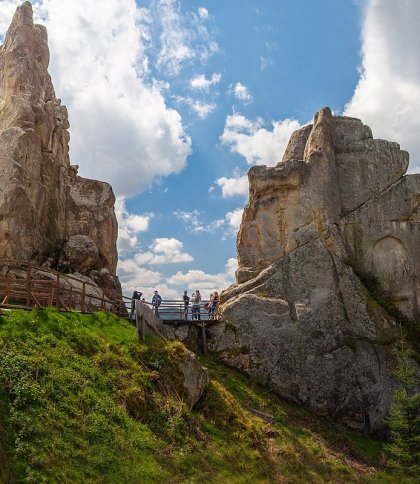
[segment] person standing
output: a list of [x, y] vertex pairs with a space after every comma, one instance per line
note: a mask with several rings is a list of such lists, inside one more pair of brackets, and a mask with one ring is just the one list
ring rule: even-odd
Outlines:
[[219, 301], [219, 296], [217, 291], [215, 291], [213, 295], [211, 311], [211, 317], [210, 319], [214, 320], [216, 315]]
[[154, 293], [154, 295], [152, 299], [152, 304], [154, 308], [155, 315], [158, 319], [160, 317], [159, 314], [159, 308], [161, 304], [162, 300], [162, 299], [157, 290], [155, 290]]
[[132, 297], [131, 308], [130, 317], [130, 321], [135, 321], [135, 319], [136, 319], [134, 314], [135, 312], [135, 302], [136, 300], [140, 300], [143, 292], [135, 290], [133, 293]]
[[187, 290], [185, 290], [184, 293], [183, 297], [184, 307], [184, 319], [187, 320], [188, 320], [188, 313], [190, 298], [188, 295]]
[[201, 296], [200, 291], [196, 290], [192, 297], [192, 319], [199, 320], [201, 320], [200, 310]]

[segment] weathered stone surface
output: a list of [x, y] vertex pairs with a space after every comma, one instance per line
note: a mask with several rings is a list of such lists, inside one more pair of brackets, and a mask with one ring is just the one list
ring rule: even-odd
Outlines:
[[419, 319], [420, 279], [420, 175], [404, 175], [408, 165], [408, 154], [400, 150], [398, 144], [372, 138], [371, 130], [355, 118], [333, 117], [328, 108], [315, 115], [314, 124], [293, 133], [282, 162], [275, 167], [254, 166], [249, 172], [250, 198], [244, 213], [237, 241], [238, 260], [237, 283], [222, 293], [220, 312], [226, 323], [210, 328], [212, 350], [218, 353], [226, 363], [245, 371], [283, 396], [297, 403], [304, 403], [319, 414], [336, 418], [354, 428], [374, 433], [382, 430], [396, 384], [392, 376], [393, 348], [399, 333], [398, 325], [373, 299], [355, 272], [355, 268], [376, 276], [395, 304], [411, 318]]
[[94, 242], [90, 237], [83, 235], [74, 235], [76, 236], [71, 236], [65, 244], [62, 250], [59, 262], [60, 266], [72, 272], [80, 272], [84, 273], [91, 269], [97, 268], [99, 264], [99, 252]]
[[186, 350], [182, 360], [176, 365], [182, 381], [181, 395], [187, 402], [191, 409], [200, 399], [210, 381], [208, 369], [202, 366], [195, 354], [188, 350]]
[[[0, 48], [0, 258], [8, 258], [46, 263], [53, 267], [57, 265], [63, 245], [73, 236], [82, 235], [92, 239], [98, 251], [98, 261], [93, 266], [107, 269], [115, 279], [117, 256], [116, 246], [117, 226], [114, 211], [114, 196], [109, 184], [77, 177], [77, 168], [69, 163], [68, 147], [69, 139], [67, 110], [56, 97], [48, 71], [49, 55], [47, 32], [44, 26], [34, 25], [31, 4], [26, 1], [16, 12], [3, 44]], [[86, 253], [80, 257], [87, 259], [90, 255]]]

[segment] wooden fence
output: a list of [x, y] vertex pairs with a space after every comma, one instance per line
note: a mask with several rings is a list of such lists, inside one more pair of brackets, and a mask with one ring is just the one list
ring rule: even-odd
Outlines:
[[115, 291], [102, 289], [94, 284], [71, 275], [62, 273], [27, 262], [4, 259], [0, 259], [0, 307], [7, 308], [18, 308], [27, 309], [54, 306], [62, 310], [75, 310], [86, 313], [102, 310], [110, 311], [118, 315], [127, 317], [128, 313], [127, 309], [131, 304], [131, 299], [120, 295]]
[[[45, 267], [38, 266], [30, 262], [5, 259], [0, 259], [0, 308], [15, 308], [28, 309], [35, 308], [56, 307], [61, 310], [74, 310], [87, 313], [103, 310], [111, 312], [123, 317], [133, 316], [135, 311], [135, 301], [114, 291], [100, 288], [92, 282], [86, 281], [69, 274], [65, 274]], [[194, 309], [191, 303], [186, 310], [182, 300], [163, 300], [158, 310], [159, 318], [164, 321], [198, 321], [217, 320], [217, 311], [209, 313], [208, 301], [202, 301], [199, 308]], [[142, 302], [154, 311], [153, 305], [149, 302]]]

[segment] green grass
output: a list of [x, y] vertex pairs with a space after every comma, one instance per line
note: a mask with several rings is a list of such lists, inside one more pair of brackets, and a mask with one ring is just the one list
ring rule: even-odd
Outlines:
[[[136, 341], [134, 328], [124, 321], [105, 313], [86, 315], [48, 311], [13, 311], [0, 318], [0, 482], [120, 483], [187, 482], [267, 483], [276, 482], [392, 482], [393, 476], [384, 469], [386, 454], [382, 443], [340, 431], [298, 407], [288, 405], [247, 377], [221, 365], [213, 358], [202, 359], [210, 370], [212, 381], [205, 395], [193, 411], [184, 402], [177, 382], [176, 363], [182, 360], [185, 349], [179, 342], [165, 343], [152, 338], [143, 344]], [[268, 413], [272, 418], [261, 419], [250, 411]], [[398, 476], [399, 482], [411, 482], [404, 476]]]

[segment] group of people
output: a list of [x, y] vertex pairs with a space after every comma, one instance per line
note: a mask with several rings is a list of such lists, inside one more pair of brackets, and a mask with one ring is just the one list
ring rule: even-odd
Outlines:
[[[202, 306], [207, 313], [209, 321], [215, 319], [219, 301], [219, 296], [217, 291], [213, 292], [210, 296], [208, 301], [202, 303], [202, 298], [199, 290], [196, 290], [190, 298], [186, 289], [183, 295], [183, 315], [185, 320], [188, 320], [189, 309], [191, 305], [191, 320], [201, 320], [202, 310]], [[157, 290], [155, 290], [151, 303], [156, 317], [160, 318], [159, 309], [162, 303], [162, 298]], [[142, 298], [142, 291], [134, 291], [132, 296], [131, 315], [131, 319], [133, 319], [135, 308], [135, 301], [140, 300], [146, 304], [145, 298]]]
[[[191, 299], [188, 295], [188, 293], [185, 289], [183, 297], [184, 307], [184, 319], [188, 320], [189, 307], [191, 301], [191, 310], [192, 320], [201, 320], [201, 304], [202, 298], [199, 290], [197, 290], [192, 294]], [[219, 301], [219, 296], [217, 290], [211, 294], [208, 302], [204, 303], [204, 307], [208, 314], [208, 319], [211, 320], [215, 319], [215, 317]]]

